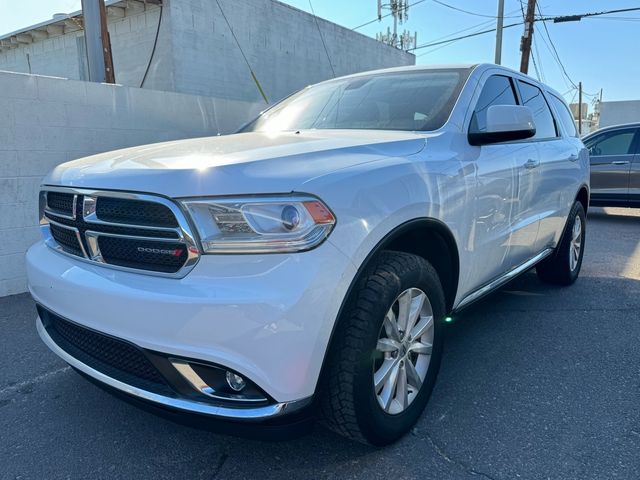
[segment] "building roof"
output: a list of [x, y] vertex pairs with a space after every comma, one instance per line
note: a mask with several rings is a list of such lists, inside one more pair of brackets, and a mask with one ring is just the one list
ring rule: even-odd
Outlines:
[[[67, 33], [83, 29], [83, 18], [82, 9], [68, 14], [56, 14], [49, 20], [5, 34], [0, 35], [0, 51], [13, 48], [22, 44], [28, 44], [34, 41]], [[113, 17], [124, 17], [127, 9], [138, 9], [146, 4], [152, 4], [157, 5], [162, 3], [162, 0], [106, 0], [107, 14]]]

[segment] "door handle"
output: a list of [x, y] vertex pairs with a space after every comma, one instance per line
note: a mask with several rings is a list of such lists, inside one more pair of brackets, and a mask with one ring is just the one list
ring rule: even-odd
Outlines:
[[578, 160], [579, 156], [577, 154], [573, 154], [569, 156], [569, 161], [570, 161], [574, 162]]
[[628, 165], [629, 163], [629, 161], [625, 161], [619, 160], [621, 161], [614, 161], [610, 163], [613, 165]]
[[529, 159], [524, 165], [525, 168], [527, 169], [531, 169], [535, 168], [539, 166], [539, 161], [533, 160], [534, 159]]

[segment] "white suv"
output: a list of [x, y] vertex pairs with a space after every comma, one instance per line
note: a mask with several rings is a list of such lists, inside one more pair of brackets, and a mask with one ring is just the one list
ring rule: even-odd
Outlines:
[[584, 252], [585, 214], [589, 201], [589, 161], [567, 106], [558, 93], [528, 77], [495, 65], [402, 68], [358, 74], [308, 87], [267, 110], [238, 134], [165, 143], [102, 154], [60, 165], [44, 181], [41, 196], [41, 225], [44, 239], [29, 250], [27, 260], [30, 290], [38, 306], [37, 330], [46, 344], [76, 369], [105, 388], [167, 415], [185, 414], [200, 423], [210, 419], [234, 430], [306, 425], [313, 416], [344, 436], [379, 446], [396, 440], [415, 423], [432, 393], [441, 358], [445, 319], [535, 265], [541, 280], [566, 285], [576, 281]]

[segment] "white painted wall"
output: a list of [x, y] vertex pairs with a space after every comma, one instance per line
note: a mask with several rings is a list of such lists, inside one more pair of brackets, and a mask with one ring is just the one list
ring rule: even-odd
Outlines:
[[58, 164], [88, 155], [130, 146], [169, 140], [231, 132], [258, 112], [260, 105], [243, 102], [202, 97], [166, 92], [0, 71], [0, 296], [26, 291], [23, 257], [27, 247], [38, 239], [37, 198], [42, 177]]
[[608, 126], [629, 123], [633, 123], [640, 122], [640, 100], [630, 100], [626, 101], [613, 101], [601, 102], [599, 106], [600, 112], [599, 126], [600, 128]]

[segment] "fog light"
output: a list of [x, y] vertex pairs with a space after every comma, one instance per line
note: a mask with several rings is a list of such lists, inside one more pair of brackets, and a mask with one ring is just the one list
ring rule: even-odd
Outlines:
[[237, 392], [241, 391], [245, 388], [246, 384], [245, 380], [240, 376], [230, 371], [226, 371], [226, 381], [230, 388]]

